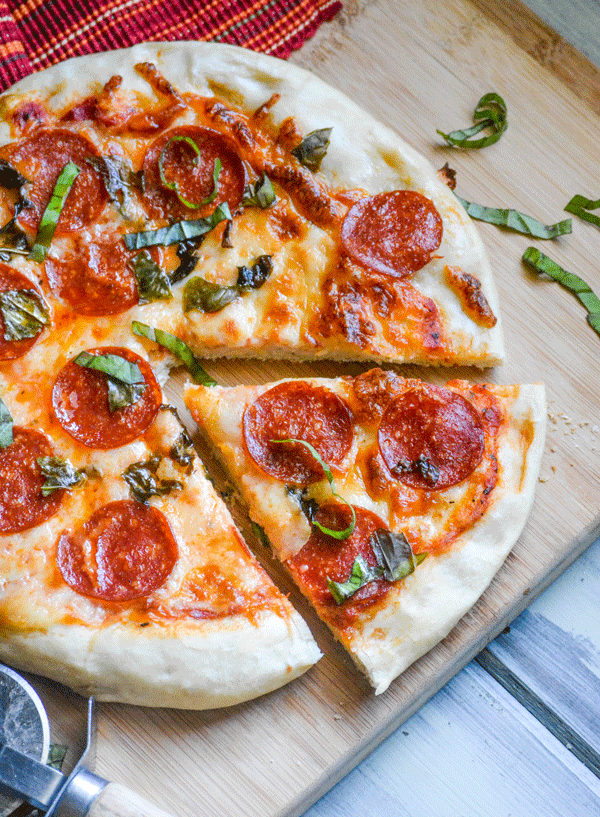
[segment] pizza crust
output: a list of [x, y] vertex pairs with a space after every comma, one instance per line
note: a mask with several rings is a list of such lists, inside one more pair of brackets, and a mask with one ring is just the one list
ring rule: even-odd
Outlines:
[[98, 631], [86, 626], [55, 625], [44, 631], [9, 636], [0, 642], [0, 658], [15, 667], [52, 678], [85, 696], [92, 695], [98, 699], [146, 706], [191, 709], [209, 709], [234, 705], [273, 691], [307, 671], [322, 655], [304, 622], [295, 611], [286, 618], [266, 610], [254, 623], [242, 616], [193, 626], [179, 623], [172, 626], [132, 627], [116, 625]]

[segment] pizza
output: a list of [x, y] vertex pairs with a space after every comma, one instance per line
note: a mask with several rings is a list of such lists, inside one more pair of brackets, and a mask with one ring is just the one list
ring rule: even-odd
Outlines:
[[483, 593], [521, 533], [530, 510], [542, 456], [546, 411], [543, 385], [504, 386], [455, 380], [440, 386], [375, 368], [355, 377], [292, 379], [256, 386], [219, 387], [187, 386], [184, 397], [194, 416], [222, 458], [248, 506], [250, 517], [262, 527], [275, 553], [321, 617], [380, 694], [408, 666], [441, 640]]
[[3, 97], [0, 158], [14, 190], [4, 207], [4, 224], [18, 211], [13, 226], [32, 243], [61, 172], [69, 165], [77, 168], [49, 248], [40, 243], [41, 267], [27, 267], [71, 313], [93, 317], [144, 315], [143, 321], [173, 333], [207, 357], [230, 356], [383, 361], [488, 366], [502, 361], [503, 345], [496, 290], [481, 239], [454, 195], [427, 162], [392, 132], [374, 121], [342, 94], [295, 66], [237, 48], [200, 43], [154, 44], [72, 60], [24, 80]]
[[[257, 520], [301, 588], [380, 690], [421, 650], [433, 645], [483, 590], [524, 523], [541, 443], [541, 391], [532, 387], [427, 386], [376, 370], [359, 379], [320, 384], [301, 381], [231, 391], [211, 387], [197, 357], [236, 357], [492, 366], [504, 357], [498, 302], [489, 262], [475, 228], [454, 196], [425, 159], [345, 97], [300, 68], [238, 48], [207, 43], [154, 43], [68, 61], [19, 82], [0, 98], [0, 655], [9, 663], [56, 679], [87, 695], [147, 705], [205, 708], [234, 704], [277, 688], [311, 667], [322, 655], [307, 626], [248, 549], [163, 389], [171, 368], [184, 362], [198, 388], [187, 396], [195, 418], [222, 451]], [[356, 569], [372, 572], [371, 535], [405, 537], [411, 572], [402, 579], [365, 582], [345, 605], [333, 607], [314, 580], [315, 556], [302, 557], [344, 523], [349, 512], [353, 528], [344, 546], [367, 553]], [[443, 467], [417, 455], [419, 408], [409, 431], [390, 422], [390, 450], [410, 447], [406, 469], [373, 454], [374, 414], [405, 391], [465, 416], [471, 448], [455, 447]], [[286, 425], [271, 390], [282, 389], [292, 418], [299, 414], [288, 431], [301, 443], [274, 443], [273, 462], [287, 459], [286, 445], [300, 446], [304, 470], [274, 475], [265, 459], [273, 418], [279, 435]], [[369, 629], [387, 609], [397, 612], [396, 597], [421, 599], [425, 579], [449, 597], [439, 615], [417, 600], [422, 616], [389, 612], [396, 624]], [[326, 575], [340, 586], [356, 580], [348, 551]], [[348, 499], [325, 501], [330, 466]], [[380, 657], [383, 642], [395, 652], [376, 668], [367, 655], [370, 643]], [[407, 628], [401, 645], [395, 632], [402, 615]], [[356, 618], [356, 633], [343, 617]]]

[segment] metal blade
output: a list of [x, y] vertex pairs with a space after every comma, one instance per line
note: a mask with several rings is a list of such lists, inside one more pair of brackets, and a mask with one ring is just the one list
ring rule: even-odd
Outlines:
[[8, 746], [4, 745], [0, 750], [0, 787], [27, 800], [30, 804], [46, 810], [67, 778], [59, 771]]
[[[43, 763], [47, 760], [50, 740], [48, 719], [43, 704], [33, 687], [20, 675], [10, 668], [0, 664], [0, 743]], [[6, 817], [23, 802], [23, 798], [5, 789], [0, 789], [0, 817]]]

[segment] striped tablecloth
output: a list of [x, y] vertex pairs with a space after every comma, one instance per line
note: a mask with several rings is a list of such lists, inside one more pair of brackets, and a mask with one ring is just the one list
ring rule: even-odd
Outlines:
[[71, 57], [128, 46], [145, 41], [211, 40], [244, 46], [254, 50], [285, 58], [314, 34], [321, 23], [332, 18], [342, 7], [340, 0], [24, 0], [0, 0], [0, 92], [22, 77]]

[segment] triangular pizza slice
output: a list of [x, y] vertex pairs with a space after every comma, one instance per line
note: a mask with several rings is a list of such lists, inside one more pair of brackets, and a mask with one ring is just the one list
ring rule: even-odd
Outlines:
[[522, 531], [532, 503], [542, 455], [546, 411], [543, 385], [474, 385], [458, 379], [442, 386], [402, 377], [390, 371], [374, 369], [356, 377], [293, 379], [258, 386], [216, 387], [188, 386], [184, 394], [189, 409], [221, 456], [248, 505], [251, 518], [263, 528], [273, 548], [318, 613], [380, 694], [404, 669], [443, 638], [485, 590]]

